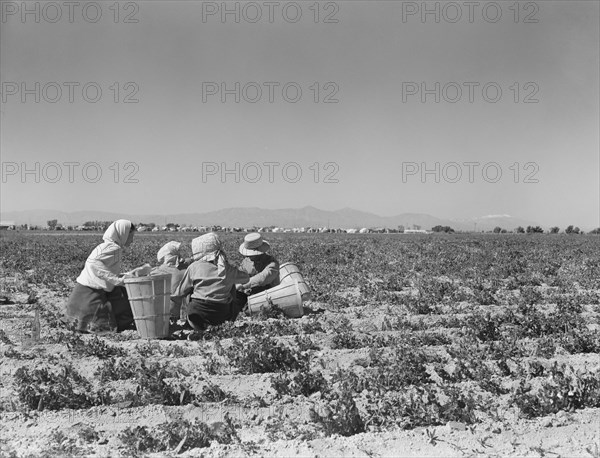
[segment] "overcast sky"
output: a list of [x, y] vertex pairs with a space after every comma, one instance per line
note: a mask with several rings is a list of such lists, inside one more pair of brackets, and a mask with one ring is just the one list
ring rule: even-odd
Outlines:
[[340, 1], [336, 2], [227, 2], [225, 16], [221, 2], [181, 1], [104, 2], [2, 2], [0, 39], [2, 211], [37, 209], [117, 211], [128, 214], [198, 212], [241, 206], [285, 208], [310, 205], [329, 210], [350, 207], [387, 216], [412, 211], [453, 219], [504, 213], [549, 225], [599, 227], [600, 190], [599, 179], [599, 1], [572, 1], [501, 2], [481, 2], [473, 8], [463, 2]]

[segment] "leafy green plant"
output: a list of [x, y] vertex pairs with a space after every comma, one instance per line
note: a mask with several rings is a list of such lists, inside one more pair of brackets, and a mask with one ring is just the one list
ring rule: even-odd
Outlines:
[[415, 348], [403, 342], [391, 348], [387, 355], [379, 349], [373, 349], [370, 355], [371, 365], [359, 373], [346, 370], [339, 370], [333, 374], [333, 382], [340, 382], [347, 381], [346, 386], [357, 393], [366, 389], [381, 393], [391, 390], [400, 390], [407, 386], [431, 382], [430, 376], [425, 365], [436, 360], [425, 354], [421, 349]]
[[213, 440], [223, 444], [228, 444], [239, 441], [235, 427], [230, 417], [226, 414], [224, 422], [217, 422], [210, 425], [197, 420], [190, 422], [186, 420], [166, 422], [152, 428], [144, 426], [129, 427], [119, 434], [119, 439], [128, 453], [133, 453], [137, 455], [148, 453], [171, 451], [178, 453], [197, 448], [204, 448], [209, 446]]
[[296, 347], [298, 351], [303, 352], [314, 350], [321, 350], [320, 346], [313, 341], [310, 336], [304, 335], [296, 335], [294, 341]]
[[96, 336], [86, 336], [86, 338], [82, 338], [79, 334], [73, 333], [65, 333], [59, 341], [61, 343], [65, 343], [70, 351], [76, 355], [85, 357], [94, 356], [103, 359], [115, 356], [123, 356], [127, 353], [119, 347], [106, 343], [103, 339]]
[[331, 345], [332, 349], [353, 349], [360, 348], [365, 346], [365, 339], [358, 336], [354, 333], [350, 331], [341, 331], [334, 333], [332, 338]]
[[485, 313], [475, 313], [470, 315], [467, 319], [465, 323], [467, 327], [478, 340], [483, 341], [489, 341], [500, 340], [502, 337], [502, 333], [501, 328], [504, 321], [502, 315], [493, 315], [489, 312]]
[[427, 295], [420, 295], [419, 297], [407, 296], [402, 296], [399, 298], [399, 302], [406, 307], [407, 311], [411, 314], [424, 315], [435, 313], [437, 309], [437, 305], [440, 304], [434, 300], [434, 297]]
[[203, 333], [202, 340], [216, 340], [230, 338], [238, 338], [249, 337], [261, 334], [267, 334], [273, 336], [277, 336], [290, 335], [294, 334], [296, 329], [293, 323], [286, 319], [263, 319], [259, 320], [253, 317], [251, 320], [236, 320], [236, 322], [226, 322], [217, 326], [209, 326]]
[[518, 330], [513, 330], [504, 334], [502, 339], [497, 341], [492, 341], [487, 344], [488, 356], [491, 360], [504, 361], [510, 358], [519, 358], [525, 356], [527, 352], [523, 344], [520, 340]]
[[44, 367], [33, 369], [22, 367], [16, 371], [14, 376], [20, 401], [24, 403], [29, 409], [42, 410], [80, 409], [102, 404], [102, 399], [92, 392], [90, 382], [83, 377], [69, 364], [61, 364], [57, 370]]
[[50, 448], [46, 451], [48, 456], [82, 456], [86, 451], [78, 445], [76, 437], [65, 435], [61, 430], [54, 430], [51, 436]]
[[581, 353], [600, 353], [600, 331], [596, 330], [590, 330], [586, 328], [580, 328], [567, 333], [566, 333], [560, 337], [560, 345], [567, 351], [572, 354]]
[[135, 360], [126, 358], [116, 358], [112, 357], [106, 361], [96, 370], [95, 375], [99, 377], [102, 382], [118, 380], [125, 380], [134, 378], [140, 369], [140, 363]]
[[196, 400], [204, 402], [220, 402], [228, 400], [231, 401], [235, 400], [235, 397], [229, 393], [227, 393], [218, 386], [212, 383], [209, 383], [203, 387], [201, 394], [196, 397]]
[[542, 295], [537, 288], [529, 286], [525, 286], [520, 289], [519, 305], [523, 305], [530, 306], [542, 303], [543, 299]]
[[285, 314], [281, 308], [280, 308], [275, 304], [269, 307], [261, 307], [260, 311], [252, 318], [259, 320], [265, 320], [271, 318], [278, 319], [285, 318]]
[[555, 355], [557, 347], [556, 345], [555, 338], [551, 337], [543, 337], [538, 339], [535, 343], [534, 352], [533, 350], [533, 355], [547, 359]]
[[313, 334], [317, 332], [326, 332], [321, 322], [313, 315], [308, 321], [303, 321], [298, 324], [297, 327], [298, 332], [302, 334]]
[[27, 352], [21, 352], [15, 349], [16, 348], [12, 346], [3, 352], [4, 357], [20, 360], [31, 360], [36, 358], [36, 354]]
[[307, 396], [317, 392], [326, 392], [329, 388], [327, 382], [321, 373], [322, 372], [310, 371], [304, 369], [292, 376], [288, 374], [279, 374], [271, 378], [271, 383], [273, 387], [279, 395], [287, 395], [296, 396], [300, 395]]
[[514, 391], [511, 398], [511, 402], [518, 406], [524, 416], [531, 417], [543, 416], [565, 410], [570, 411], [587, 407], [600, 407], [600, 370], [594, 373], [575, 371], [570, 367], [554, 363], [549, 372], [549, 376], [541, 383], [541, 387], [536, 392], [528, 382], [521, 378], [519, 385]]
[[83, 425], [81, 429], [78, 430], [78, 435], [81, 440], [86, 443], [97, 442], [100, 438], [99, 434], [92, 425]]
[[498, 303], [494, 293], [496, 292], [493, 288], [487, 287], [484, 285], [478, 284], [473, 286], [473, 300], [476, 304], [485, 305], [494, 305]]
[[14, 344], [10, 339], [3, 329], [0, 329], [0, 342], [5, 345], [14, 345]]
[[475, 380], [479, 380], [490, 377], [492, 374], [485, 362], [486, 348], [477, 342], [471, 342], [466, 339], [461, 339], [456, 341], [451, 345], [446, 348], [452, 366], [452, 370], [446, 369], [442, 370], [447, 379], [452, 381]]
[[409, 429], [419, 426], [431, 426], [444, 424], [450, 421], [457, 421], [469, 424], [475, 421], [475, 410], [479, 402], [467, 391], [448, 385], [423, 385], [412, 387], [404, 392], [392, 391], [381, 394], [377, 394], [369, 391], [366, 396], [366, 425], [387, 426], [395, 425], [405, 429]]
[[355, 402], [350, 391], [342, 385], [336, 390], [332, 391], [325, 396], [323, 400], [310, 408], [309, 413], [310, 419], [322, 427], [325, 436], [330, 436], [334, 434], [338, 434], [344, 436], [349, 436], [366, 431], [365, 427]]
[[207, 353], [203, 355], [204, 357], [204, 367], [207, 373], [212, 375], [219, 374], [223, 370], [224, 364], [221, 360], [211, 353]]
[[320, 426], [320, 425], [310, 422], [304, 422], [297, 420], [290, 420], [283, 422], [277, 417], [271, 419], [267, 419], [264, 423], [265, 432], [269, 440], [273, 442], [279, 440], [295, 440], [309, 441], [319, 438], [322, 432]]
[[234, 339], [232, 345], [227, 350], [223, 350], [224, 354], [240, 372], [244, 374], [259, 373], [276, 372], [300, 369], [308, 363], [308, 355], [292, 349], [278, 342], [269, 336], [263, 336], [252, 339], [243, 344], [239, 340]]
[[150, 430], [145, 426], [137, 426], [132, 428], [130, 427], [127, 428], [119, 434], [118, 438], [129, 452], [137, 456], [145, 452], [158, 452], [167, 450], [170, 447], [175, 448], [176, 444], [165, 444], [156, 436], [155, 432]]
[[147, 341], [145, 342], [136, 344], [135, 349], [139, 355], [145, 358], [150, 357], [154, 355], [160, 354], [161, 350], [160, 343], [155, 341]]
[[[158, 363], [147, 364], [143, 361], [135, 370], [134, 378], [138, 384], [133, 399], [134, 405], [160, 404], [165, 405], [185, 405], [193, 402], [197, 398], [192, 391], [190, 386], [186, 381], [182, 379], [185, 375], [180, 372], [177, 368], [171, 369]], [[174, 379], [168, 383], [167, 379]]]

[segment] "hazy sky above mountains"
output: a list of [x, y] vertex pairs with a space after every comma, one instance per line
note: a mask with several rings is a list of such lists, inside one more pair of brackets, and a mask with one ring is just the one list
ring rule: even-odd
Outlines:
[[289, 208], [310, 205], [329, 210], [350, 207], [383, 215], [420, 211], [443, 218], [466, 218], [491, 214], [509, 214], [544, 224], [598, 226], [600, 201], [599, 122], [599, 3], [594, 1], [482, 2], [472, 12], [464, 1], [441, 7], [436, 19], [436, 2], [345, 1], [339, 2], [281, 2], [269, 12], [269, 2], [226, 2], [231, 11], [239, 8], [238, 23], [233, 12], [221, 18], [221, 2], [159, 1], [100, 3], [83, 11], [84, 1], [72, 10], [63, 2], [56, 2], [61, 11], [45, 2], [24, 2], [31, 13], [23, 15], [21, 2], [1, 2], [0, 43], [2, 192], [0, 203], [3, 211], [46, 208], [68, 211], [88, 209], [132, 213], [204, 212], [229, 207]]

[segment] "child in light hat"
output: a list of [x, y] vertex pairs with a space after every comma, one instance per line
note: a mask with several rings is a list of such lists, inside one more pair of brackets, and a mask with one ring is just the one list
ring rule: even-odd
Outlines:
[[248, 273], [250, 277], [249, 282], [237, 286], [238, 291], [242, 291], [249, 295], [255, 294], [271, 288], [280, 284], [279, 269], [279, 262], [271, 255], [267, 253], [270, 251], [270, 245], [267, 241], [263, 239], [260, 233], [250, 233], [245, 236], [244, 241], [239, 248], [239, 252], [245, 257], [240, 266], [240, 269]]
[[196, 238], [192, 240], [192, 257], [194, 261], [187, 269], [180, 284], [172, 294], [171, 298], [175, 303], [180, 303], [183, 297], [191, 295], [188, 307], [188, 322], [195, 330], [200, 331], [204, 329], [209, 325], [217, 325], [229, 320], [233, 321], [239, 312], [240, 308], [235, 295], [235, 283], [246, 283], [249, 279], [248, 274], [232, 266], [228, 263], [220, 240], [217, 234], [211, 232]]

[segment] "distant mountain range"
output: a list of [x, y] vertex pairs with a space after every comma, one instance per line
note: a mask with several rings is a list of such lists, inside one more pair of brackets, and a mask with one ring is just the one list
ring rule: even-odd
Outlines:
[[13, 221], [17, 224], [25, 224], [45, 226], [48, 220], [56, 219], [63, 225], [80, 225], [87, 221], [110, 221], [118, 219], [129, 219], [136, 223], [154, 223], [161, 226], [169, 222], [185, 225], [203, 226], [214, 225], [241, 227], [265, 226], [292, 227], [371, 228], [378, 227], [395, 228], [400, 225], [410, 229], [415, 225], [428, 230], [437, 225], [449, 226], [456, 230], [467, 231], [491, 230], [497, 226], [511, 231], [517, 227], [537, 226], [538, 223], [505, 215], [491, 215], [465, 220], [451, 220], [420, 213], [406, 213], [386, 217], [349, 208], [333, 211], [322, 210], [309, 206], [303, 208], [293, 209], [229, 208], [205, 213], [195, 213], [160, 215], [153, 214], [137, 215], [95, 211], [66, 212], [50, 210], [35, 210], [4, 212], [0, 214], [1, 221]]

